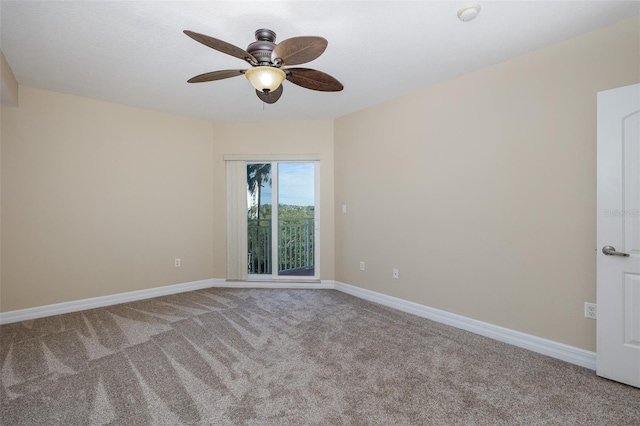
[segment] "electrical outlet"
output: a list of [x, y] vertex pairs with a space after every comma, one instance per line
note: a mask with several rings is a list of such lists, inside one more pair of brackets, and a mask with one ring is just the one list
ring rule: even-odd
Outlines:
[[399, 270], [396, 268], [394, 268], [393, 271], [393, 278], [395, 279], [399, 279]]
[[585, 318], [596, 319], [597, 319], [597, 306], [595, 303], [591, 303], [585, 302], [584, 305], [584, 314]]
[[181, 267], [181, 260], [180, 258], [176, 258], [174, 261], [174, 266], [177, 267]]
[[345, 214], [347, 213], [347, 206], [348, 205], [344, 204], [342, 206], [342, 213]]
[[364, 271], [365, 269], [365, 263], [364, 261], [360, 261], [360, 263], [359, 267], [360, 271]]

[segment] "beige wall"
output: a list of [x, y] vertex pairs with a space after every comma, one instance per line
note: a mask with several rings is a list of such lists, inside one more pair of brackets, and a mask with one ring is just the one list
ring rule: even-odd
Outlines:
[[1, 104], [7, 106], [18, 106], [18, 97], [19, 87], [12, 70], [7, 61], [2, 51], [0, 49], [0, 96]]
[[214, 276], [220, 278], [226, 277], [226, 241], [225, 170], [223, 158], [225, 154], [320, 154], [320, 216], [321, 226], [320, 257], [321, 263], [320, 278], [324, 280], [332, 280], [334, 276], [334, 186], [333, 121], [283, 121], [279, 122], [235, 122], [214, 124], [215, 141], [214, 146], [214, 215], [216, 219], [214, 225], [214, 256], [215, 260]]
[[[348, 214], [336, 214], [336, 280], [589, 350], [595, 350], [595, 321], [583, 318], [583, 302], [595, 302], [596, 158], [596, 92], [640, 81], [640, 24], [636, 18], [456, 79], [403, 98], [338, 119], [335, 125], [336, 205], [347, 204]], [[393, 267], [399, 268], [400, 280], [391, 279]], [[358, 271], [359, 260], [366, 261], [366, 272]]]
[[[312, 121], [261, 123], [211, 123], [62, 94], [20, 87], [20, 108], [2, 108], [2, 258], [0, 306], [2, 312], [199, 280], [226, 277], [226, 227], [224, 154], [321, 154], [321, 278], [331, 280], [334, 274], [333, 172], [333, 121]], [[173, 267], [174, 258], [182, 258], [182, 268]]]
[[[212, 136], [211, 123], [20, 86], [20, 107], [2, 109], [2, 270], [1, 311], [7, 311], [211, 278], [213, 273]], [[174, 258], [182, 258], [182, 268], [174, 268]]]
[[[16, 107], [18, 104], [19, 87], [12, 70], [7, 61], [2, 51], [0, 49], [0, 105]], [[1, 173], [1, 142], [2, 112], [2, 108], [0, 108], [0, 223], [1, 221]], [[0, 244], [0, 291], [2, 287], [2, 283], [1, 279], [2, 275], [1, 268], [2, 265], [1, 248]], [[0, 228], [0, 242], [1, 240], [1, 226]]]

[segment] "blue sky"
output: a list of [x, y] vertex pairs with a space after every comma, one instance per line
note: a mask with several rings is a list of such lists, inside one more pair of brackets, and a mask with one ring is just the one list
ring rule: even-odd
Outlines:
[[[280, 163], [278, 171], [279, 181], [280, 204], [307, 206], [314, 205], [314, 163]], [[262, 204], [270, 204], [272, 199], [271, 187], [264, 187], [261, 193]]]

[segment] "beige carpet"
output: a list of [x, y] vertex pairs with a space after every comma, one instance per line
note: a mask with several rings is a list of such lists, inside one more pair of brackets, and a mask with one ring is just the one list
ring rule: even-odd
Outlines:
[[187, 293], [1, 326], [1, 421], [3, 425], [84, 425], [88, 424], [165, 425], [192, 424], [302, 425], [365, 424], [394, 425], [640, 425], [640, 390], [596, 377], [595, 372], [330, 290], [276, 290], [208, 289]]

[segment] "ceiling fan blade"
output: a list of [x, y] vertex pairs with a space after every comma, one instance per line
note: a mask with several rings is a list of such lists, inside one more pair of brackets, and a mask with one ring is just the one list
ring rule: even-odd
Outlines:
[[198, 75], [188, 80], [188, 83], [197, 83], [213, 81], [229, 78], [245, 74], [245, 70], [222, 70], [218, 71], [210, 72]]
[[187, 30], [182, 31], [190, 37], [195, 40], [211, 48], [246, 61], [253, 65], [257, 64], [257, 60], [251, 54], [244, 50], [227, 42], [205, 35]]
[[297, 65], [312, 61], [320, 56], [325, 50], [328, 44], [327, 40], [321, 37], [313, 36], [303, 36], [286, 39], [279, 44], [272, 50], [271, 61], [276, 64], [279, 58], [284, 65]]
[[275, 103], [281, 96], [283, 92], [283, 88], [282, 83], [277, 89], [272, 92], [266, 93], [256, 90], [257, 95], [262, 101], [266, 103], [271, 104]]
[[343, 85], [336, 79], [328, 74], [317, 70], [305, 68], [289, 68], [284, 70], [287, 75], [286, 79], [299, 86], [309, 89], [318, 91], [335, 92], [343, 90]]

